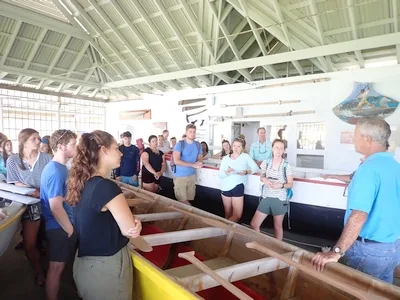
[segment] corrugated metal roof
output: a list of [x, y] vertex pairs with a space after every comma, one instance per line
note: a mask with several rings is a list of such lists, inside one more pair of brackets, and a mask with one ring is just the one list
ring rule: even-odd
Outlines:
[[[95, 75], [100, 73], [106, 82], [183, 70], [237, 60], [222, 29], [224, 25], [242, 59], [252, 58], [263, 54], [255, 38], [258, 33], [264, 44], [265, 52], [272, 54], [337, 43], [393, 33], [399, 26], [393, 23], [398, 17], [399, 1], [379, 0], [335, 0], [279, 0], [277, 6], [269, 0], [247, 0], [245, 9], [238, 1], [180, 0], [63, 0], [56, 2], [49, 0], [4, 0], [0, 3], [0, 63], [0, 72], [10, 73], [2, 79], [17, 80], [20, 75], [33, 78], [25, 84], [37, 85], [47, 78], [57, 83], [63, 82], [72, 87], [64, 91], [72, 94], [75, 87], [83, 86], [82, 93], [89, 94], [104, 83]], [[354, 64], [362, 63], [354, 52], [336, 54], [319, 60], [300, 60], [300, 65], [315, 72], [331, 71]], [[378, 47], [360, 52], [364, 60], [396, 57], [395, 46]], [[137, 86], [135, 91], [156, 92], [160, 89], [174, 89], [187, 86], [179, 80], [173, 80], [173, 84], [155, 81], [148, 84]], [[261, 78], [266, 74], [271, 77], [286, 72], [287, 63], [273, 64], [276, 74], [269, 74], [259, 67], [252, 71], [253, 78]], [[1, 13], [1, 3], [14, 8], [9, 15]], [[328, 58], [333, 64], [333, 69], [326, 69], [320, 62]], [[42, 14], [43, 19], [30, 19], [26, 11]], [[195, 84], [207, 82], [206, 78], [187, 77]], [[241, 80], [243, 71], [239, 78], [234, 70], [225, 75]], [[124, 91], [134, 97], [134, 90], [127, 86]], [[301, 73], [291, 64], [290, 74]], [[211, 8], [215, 10], [219, 18], [226, 17], [222, 22], [217, 20]], [[249, 19], [255, 27], [255, 33], [249, 25]], [[51, 89], [58, 89], [54, 82]], [[17, 74], [13, 74], [17, 68], [21, 71]], [[289, 49], [287, 38], [293, 49]]]

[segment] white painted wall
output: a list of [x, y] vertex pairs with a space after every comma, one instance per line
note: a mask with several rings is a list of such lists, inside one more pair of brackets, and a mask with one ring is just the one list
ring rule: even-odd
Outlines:
[[[220, 104], [229, 104], [250, 103], [283, 100], [301, 100], [301, 103], [288, 105], [272, 105], [260, 107], [244, 107], [242, 112], [246, 115], [251, 114], [266, 114], [292, 111], [315, 110], [315, 114], [290, 117], [276, 117], [235, 120], [235, 122], [260, 121], [260, 126], [287, 124], [288, 143], [288, 158], [290, 163], [294, 164], [297, 151], [296, 146], [296, 127], [298, 122], [325, 122], [327, 127], [326, 150], [321, 150], [325, 155], [325, 168], [334, 171], [353, 171], [359, 164], [360, 155], [355, 152], [352, 145], [340, 144], [340, 132], [345, 131], [351, 131], [355, 128], [339, 119], [332, 113], [332, 108], [345, 99], [352, 91], [354, 82], [373, 82], [372, 86], [377, 92], [400, 101], [399, 77], [400, 73], [400, 65], [326, 74], [310, 75], [301, 77], [287, 78], [265, 81], [267, 85], [330, 77], [330, 81], [326, 82], [260, 89], [255, 89], [251, 84], [240, 84], [201, 89], [167, 93], [162, 96], [149, 95], [143, 100], [107, 104], [107, 130], [115, 135], [129, 125], [135, 127], [134, 138], [145, 137], [151, 134], [151, 123], [167, 121], [171, 136], [175, 135], [179, 137], [183, 134], [186, 123], [185, 116], [176, 102], [180, 100], [207, 96], [208, 114], [212, 116], [235, 115], [236, 108], [220, 108]], [[118, 114], [119, 110], [140, 109], [152, 108], [152, 121], [118, 122]], [[393, 129], [399, 129], [393, 132], [391, 140], [391, 146], [400, 145], [400, 108], [387, 119]], [[232, 121], [225, 119], [221, 125], [226, 131], [226, 137], [230, 138], [231, 133], [229, 129]], [[264, 82], [254, 82], [258, 86]], [[211, 101], [214, 95], [216, 104]]]

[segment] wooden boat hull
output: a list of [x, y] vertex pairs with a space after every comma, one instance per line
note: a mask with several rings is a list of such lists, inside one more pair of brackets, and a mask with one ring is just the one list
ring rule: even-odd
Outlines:
[[2, 209], [8, 213], [8, 217], [0, 221], [0, 256], [2, 256], [7, 249], [8, 249], [9, 245], [13, 238], [19, 226], [22, 214], [23, 214], [27, 206], [17, 202], [13, 202], [8, 206]]
[[[314, 273], [311, 264], [312, 253], [281, 241], [275, 239], [196, 208], [187, 206], [171, 199], [119, 183], [127, 197], [134, 199], [128, 201], [132, 206], [133, 213], [143, 220], [143, 237], [153, 248], [153, 252], [161, 251], [162, 246], [167, 248], [163, 250], [172, 259], [166, 265], [167, 258], [162, 258], [156, 253], [141, 253], [134, 251], [133, 258], [135, 270], [137, 277], [134, 289], [140, 293], [138, 299], [168, 299], [174, 290], [180, 298], [174, 294], [174, 299], [220, 299], [236, 299], [216, 281], [192, 265], [184, 265], [176, 261], [178, 254], [189, 249], [195, 251], [197, 257], [228, 282], [234, 282], [236, 286], [254, 299], [334, 299], [356, 299], [355, 294], [363, 295], [359, 299], [400, 299], [400, 288], [390, 285], [365, 274], [337, 263], [328, 265], [323, 274], [331, 280], [323, 281], [321, 273]], [[277, 253], [290, 258], [301, 265], [302, 270], [292, 267], [280, 260], [247, 248], [246, 243], [255, 242]], [[352, 286], [350, 292], [334, 286], [334, 282]], [[159, 276], [164, 284], [158, 283]], [[217, 296], [208, 296], [213, 288], [212, 294]], [[174, 249], [171, 244], [176, 245]]]
[[171, 300], [190, 300], [201, 299], [180, 285], [153, 264], [134, 251], [131, 256], [134, 267], [134, 276], [133, 299], [150, 300], [156, 299]]

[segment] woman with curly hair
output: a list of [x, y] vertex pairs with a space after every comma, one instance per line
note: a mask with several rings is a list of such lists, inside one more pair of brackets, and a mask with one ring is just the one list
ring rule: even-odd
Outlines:
[[119, 186], [108, 178], [111, 170], [119, 167], [122, 155], [114, 138], [107, 132], [97, 130], [91, 133], [82, 134], [71, 168], [66, 199], [69, 204], [74, 207], [74, 225], [79, 238], [79, 246], [73, 269], [75, 283], [82, 298], [86, 300], [98, 300], [105, 299], [125, 300], [132, 299], [133, 269], [127, 245], [130, 238], [134, 238], [139, 236], [142, 228], [140, 220], [133, 217], [125, 198]]

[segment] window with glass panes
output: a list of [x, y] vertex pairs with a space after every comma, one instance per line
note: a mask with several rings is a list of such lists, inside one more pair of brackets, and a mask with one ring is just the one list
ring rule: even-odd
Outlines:
[[89, 132], [96, 129], [105, 130], [105, 112], [104, 103], [92, 101], [53, 96], [36, 93], [30, 93], [4, 89], [0, 89], [0, 97], [2, 106], [0, 120], [0, 127], [2, 132], [16, 145], [18, 134], [23, 128], [32, 128], [38, 131], [41, 136], [50, 135], [57, 129], [70, 129], [77, 133]]

